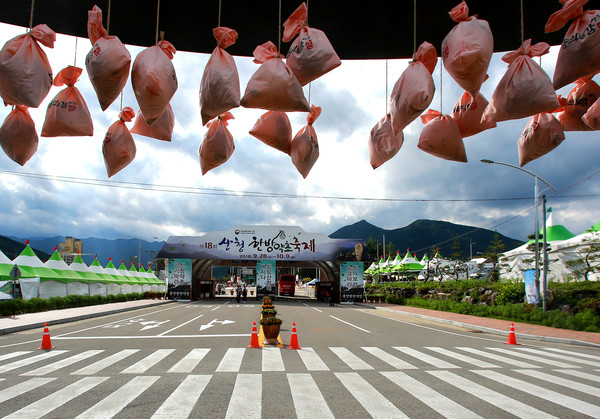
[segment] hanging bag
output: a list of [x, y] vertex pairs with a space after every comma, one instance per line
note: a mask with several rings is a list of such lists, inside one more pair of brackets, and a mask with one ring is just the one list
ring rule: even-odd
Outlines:
[[307, 26], [308, 9], [306, 3], [302, 3], [283, 24], [284, 28], [283, 41], [288, 42], [292, 40], [296, 35], [300, 35], [293, 42], [290, 47], [286, 59], [286, 63], [295, 75], [302, 86], [306, 85], [337, 67], [341, 65], [341, 61], [327, 37], [323, 31]]
[[449, 12], [451, 19], [458, 23], [448, 34], [442, 42], [442, 59], [444, 67], [455, 81], [475, 99], [478, 95], [480, 88], [486, 77], [487, 70], [493, 54], [493, 36], [487, 21], [478, 19], [474, 16], [468, 17], [469, 10], [465, 0]]
[[432, 155], [443, 159], [467, 163], [467, 158], [464, 143], [460, 134], [459, 128], [453, 118], [447, 115], [443, 115], [437, 111], [430, 110], [420, 118], [425, 125], [422, 131], [417, 145], [419, 149]]
[[199, 149], [199, 155], [202, 175], [226, 162], [234, 152], [235, 148], [233, 137], [227, 128], [228, 120], [234, 119], [233, 115], [228, 111], [210, 122], [208, 125], [208, 130]]
[[23, 167], [27, 162], [37, 151], [39, 141], [34, 122], [30, 115], [27, 107], [22, 105], [16, 105], [6, 118], [0, 130], [0, 144], [7, 156]]
[[312, 110], [307, 117], [307, 125], [302, 128], [296, 135], [292, 141], [291, 148], [291, 156], [292, 162], [302, 176], [306, 178], [317, 160], [319, 156], [319, 148], [316, 133], [313, 127], [313, 123], [321, 115], [321, 108], [319, 107], [312, 106]]
[[563, 5], [562, 9], [552, 14], [546, 23], [545, 32], [549, 33], [561, 29], [569, 20], [573, 20], [564, 37], [556, 62], [552, 83], [555, 90], [586, 76], [592, 76], [600, 71], [600, 33], [598, 26], [600, 19], [600, 10], [589, 10], [584, 12], [583, 7], [589, 0], [559, 0]]
[[170, 104], [168, 104], [167, 107], [163, 113], [151, 126], [147, 124], [141, 111], [138, 111], [133, 127], [130, 131], [132, 134], [136, 134], [164, 141], [171, 141], [173, 131], [175, 122], [174, 113]]
[[390, 98], [390, 113], [392, 126], [394, 134], [400, 132], [428, 108], [435, 94], [435, 86], [431, 75], [435, 68], [437, 61], [437, 55], [434, 46], [427, 42], [423, 42], [413, 56], [413, 60], [409, 63], [408, 67], [402, 74], [394, 86]]
[[542, 156], [548, 153], [558, 146], [566, 138], [558, 120], [551, 113], [543, 113], [532, 116], [519, 139], [518, 146], [520, 168], [529, 162]]
[[451, 114], [451, 116], [456, 122], [459, 128], [462, 139], [479, 133], [485, 130], [496, 127], [496, 123], [492, 121], [486, 122], [482, 122], [481, 119], [484, 111], [488, 104], [488, 102], [480, 92], [474, 100], [469, 92], [464, 92], [460, 99], [456, 103]]
[[227, 111], [240, 106], [240, 85], [238, 72], [233, 57], [224, 50], [235, 42], [238, 36], [237, 32], [232, 29], [224, 27], [218, 27], [212, 30], [217, 42], [217, 46], [213, 51], [205, 68], [201, 81], [199, 94], [202, 122], [204, 126], [211, 120]]
[[273, 42], [269, 41], [255, 48], [253, 54], [255, 58], [254, 62], [261, 65], [248, 82], [244, 95], [241, 100], [241, 106], [248, 108], [257, 108], [274, 111], [289, 112], [297, 111], [309, 113], [311, 109], [305, 97], [300, 84], [296, 77], [282, 59]]
[[559, 101], [562, 106], [561, 110], [557, 113], [556, 117], [560, 123], [563, 131], [588, 131], [593, 129], [581, 119], [597, 100], [600, 95], [600, 86], [592, 80], [589, 75], [580, 79], [576, 80], [576, 85], [569, 93], [565, 100], [559, 95]]
[[53, 48], [56, 37], [55, 33], [45, 24], [35, 26], [28, 34], [18, 36], [6, 42], [0, 53], [0, 94], [7, 105], [22, 105], [33, 108], [37, 108], [48, 94], [52, 85], [53, 73], [47, 57], [38, 42], [49, 48]]
[[290, 155], [292, 138], [292, 128], [288, 117], [284, 112], [272, 111], [268, 111], [259, 118], [249, 133], [267, 145], [285, 153]]
[[118, 37], [114, 36], [109, 36], [102, 24], [102, 11], [96, 4], [91, 11], [88, 11], [88, 36], [93, 46], [85, 58], [86, 69], [92, 85], [95, 91], [102, 110], [106, 110], [114, 101], [118, 97], [125, 85], [129, 76], [129, 72], [131, 61], [131, 57], [128, 51]]
[[398, 153], [404, 142], [404, 136], [402, 131], [400, 131], [396, 134], [393, 133], [391, 122], [391, 116], [388, 114], [378, 122], [371, 130], [368, 145], [369, 149], [370, 163], [374, 170], [392, 158]]
[[93, 136], [93, 122], [87, 105], [81, 94], [75, 85], [83, 71], [80, 67], [69, 66], [59, 72], [53, 82], [53, 85], [58, 86], [68, 85], [67, 87], [58, 93], [48, 105], [41, 135], [45, 137], [70, 136]]
[[128, 166], [134, 159], [136, 155], [136, 147], [132, 136], [125, 123], [131, 121], [136, 114], [131, 107], [124, 107], [119, 114], [120, 119], [112, 124], [109, 128], [104, 139], [102, 149], [106, 170], [109, 178]]

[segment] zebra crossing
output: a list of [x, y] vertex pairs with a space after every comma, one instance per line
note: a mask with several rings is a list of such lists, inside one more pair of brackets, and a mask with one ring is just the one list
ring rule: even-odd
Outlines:
[[[516, 347], [512, 348], [484, 347], [480, 349], [465, 347], [444, 348], [432, 346], [417, 348], [402, 346], [381, 347], [371, 346], [351, 347], [331, 346], [288, 351], [284, 348], [266, 347], [261, 350], [242, 348], [195, 348], [187, 350], [161, 349], [86, 350], [77, 353], [67, 350], [56, 350], [40, 353], [36, 351], [15, 351], [0, 355], [0, 418], [38, 418], [46, 416], [66, 418], [107, 418], [115, 416], [164, 418], [195, 417], [256, 418], [277, 416], [307, 418], [361, 417], [388, 418], [425, 417], [471, 418], [480, 417], [600, 417], [600, 356], [557, 348]], [[272, 397], [276, 398], [277, 407], [273, 407]], [[86, 399], [86, 403], [77, 403], [77, 399]]]

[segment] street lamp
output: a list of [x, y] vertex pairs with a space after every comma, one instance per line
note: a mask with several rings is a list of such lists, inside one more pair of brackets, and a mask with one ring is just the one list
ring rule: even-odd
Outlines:
[[[534, 194], [535, 204], [535, 277], [537, 282], [541, 284], [543, 296], [543, 311], [546, 312], [547, 290], [547, 269], [544, 269], [544, 274], [543, 281], [540, 282], [539, 277], [539, 238], [538, 205], [539, 205], [538, 179], [545, 183], [550, 188], [556, 192], [559, 192], [552, 185], [534, 173], [520, 167], [508, 163], [498, 162], [486, 159], [481, 159], [481, 162], [489, 164], [497, 164], [513, 168], [529, 174], [535, 178]], [[546, 247], [546, 217], [544, 213], [543, 225], [544, 235], [544, 250]], [[546, 262], [544, 259], [544, 266], [546, 266]]]

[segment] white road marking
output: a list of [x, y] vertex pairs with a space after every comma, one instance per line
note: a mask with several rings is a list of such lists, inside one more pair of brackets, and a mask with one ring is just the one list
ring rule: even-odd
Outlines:
[[430, 374], [482, 400], [508, 412], [518, 417], [526, 419], [531, 418], [554, 418], [556, 417], [534, 408], [527, 404], [518, 401], [505, 395], [478, 384], [472, 381], [457, 375], [449, 371], [426, 371]]
[[57, 391], [44, 398], [38, 400], [7, 416], [3, 419], [15, 419], [19, 418], [26, 419], [39, 418], [48, 414], [71, 400], [88, 391], [97, 385], [108, 379], [108, 377], [86, 377]]
[[166, 357], [170, 354], [176, 350], [173, 349], [160, 349], [141, 360], [120, 372], [123, 374], [141, 374], [143, 373]]
[[76, 417], [76, 419], [100, 419], [111, 418], [117, 414], [132, 401], [140, 395], [160, 378], [157, 376], [138, 376], [131, 380], [127, 383]]
[[458, 349], [472, 353], [483, 357], [492, 358], [493, 360], [503, 362], [508, 364], [512, 367], [525, 368], [541, 368], [540, 366], [536, 366], [531, 364], [532, 363], [527, 363], [516, 360], [512, 358], [508, 358], [500, 355], [490, 353], [476, 349], [468, 347], [456, 347]]
[[536, 362], [549, 365], [554, 367], [565, 368], [580, 368], [582, 367], [571, 364], [565, 363], [551, 359], [548, 359], [540, 356], [532, 355], [521, 353], [515, 350], [512, 350], [500, 348], [487, 347], [486, 349], [526, 359]]
[[127, 349], [118, 352], [96, 362], [78, 370], [71, 373], [73, 375], [92, 375], [100, 371], [105, 368], [110, 366], [117, 362], [122, 360], [139, 351], [139, 349]]
[[409, 418], [407, 416], [366, 381], [361, 376], [356, 373], [334, 373], [339, 380], [359, 403], [363, 406], [368, 413], [375, 419], [404, 418]]
[[316, 353], [313, 348], [309, 347], [304, 347], [301, 349], [296, 351], [301, 358], [304, 364], [308, 371], [329, 371], [329, 369], [319, 356]]
[[262, 405], [262, 374], [239, 374], [236, 379], [235, 385], [233, 391], [228, 407], [225, 418], [228, 419], [251, 418], [261, 419]]
[[205, 356], [210, 350], [210, 348], [196, 348], [191, 351], [183, 358], [170, 369], [166, 372], [173, 373], [188, 373], [192, 371]]
[[52, 381], [56, 380], [56, 378], [33, 378], [29, 380], [7, 388], [0, 391], [0, 400], [3, 402], [7, 401], [15, 397], [23, 394], [46, 384]]
[[362, 349], [370, 353], [374, 356], [385, 362], [393, 367], [397, 369], [416, 369], [418, 368], [398, 358], [376, 347], [362, 347]]
[[150, 419], [159, 419], [188, 418], [196, 403], [212, 377], [211, 375], [189, 375], [184, 380], [159, 408]]
[[47, 374], [68, 366], [91, 357], [103, 352], [103, 350], [89, 350], [82, 353], [74, 355], [62, 360], [55, 362], [25, 373], [20, 374], [26, 376], [39, 376]]
[[286, 371], [284, 366], [280, 349], [276, 347], [271, 347], [265, 346], [262, 350], [262, 371]]
[[203, 315], [200, 315], [196, 317], [175, 327], [160, 334], [157, 336], [162, 336], [173, 331], [190, 323], [198, 319], [199, 318], [203, 317]]
[[455, 368], [460, 368], [455, 365], [440, 359], [421, 352], [408, 347], [402, 347], [394, 346], [393, 348], [406, 354], [438, 368], [446, 369]]
[[[544, 357], [556, 358], [573, 362], [577, 362], [584, 363], [586, 367], [600, 367], [600, 362], [594, 362], [587, 359], [577, 359], [576, 354], [568, 355], [562, 355], [555, 353], [551, 353], [544, 351], [534, 349], [530, 348], [520, 347], [516, 349], [520, 351], [524, 351], [540, 355]], [[565, 368], [564, 366], [557, 365], [558, 367]], [[575, 366], [574, 368], [582, 368], [579, 366]], [[568, 368], [572, 368], [574, 367], [566, 367]]]
[[460, 353], [453, 351], [448, 350], [440, 347], [427, 347], [425, 348], [442, 354], [447, 356], [473, 365], [480, 368], [501, 368], [500, 366], [493, 364], [487, 362], [476, 358], [470, 357]]
[[245, 348], [229, 348], [226, 352], [215, 372], [239, 372], [242, 360], [245, 352]]
[[48, 359], [49, 358], [63, 354], [69, 351], [66, 350], [54, 350], [45, 352], [38, 355], [10, 363], [2, 365], [0, 365], [0, 374], [18, 368], [29, 365], [36, 362]]
[[537, 378], [554, 384], [563, 386], [581, 392], [589, 394], [596, 397], [600, 397], [600, 390], [596, 387], [577, 382], [548, 374], [539, 371], [528, 369], [521, 370], [513, 370], [515, 371], [524, 374], [528, 376]]
[[288, 373], [287, 376], [295, 408], [297, 419], [330, 418], [335, 418], [328, 406], [322, 394], [311, 375], [307, 373]]
[[345, 363], [354, 370], [371, 370], [374, 368], [368, 364], [344, 347], [330, 347], [329, 349], [333, 352]]
[[346, 321], [338, 318], [334, 316], [330, 315], [330, 317], [341, 322], [358, 329], [367, 333], [371, 333], [370, 331], [357, 326]]

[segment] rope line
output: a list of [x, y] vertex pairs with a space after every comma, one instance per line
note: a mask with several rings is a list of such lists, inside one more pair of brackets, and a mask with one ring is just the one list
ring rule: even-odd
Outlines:
[[221, 25], [221, 0], [219, 0], [218, 3], [218, 20], [217, 27], [220, 27]]
[[110, 0], [109, 0], [108, 5], [107, 25], [107, 27], [106, 25], [107, 35], [111, 34], [110, 33], [110, 23], [111, 9], [111, 5], [112, 1]]
[[278, 52], [281, 53], [281, 44], [282, 36], [281, 32], [282, 24], [281, 20], [282, 18], [282, 4], [281, 0], [279, 0], [279, 9], [278, 32]]
[[413, 53], [415, 53], [417, 49], [417, 33], [416, 35], [417, 27], [417, 19], [416, 15], [417, 11], [417, 0], [413, 0]]
[[30, 19], [29, 24], [29, 29], [31, 30], [33, 26], [33, 20], [34, 12], [35, 0], [32, 0], [31, 3]]
[[157, 10], [156, 25], [155, 40], [155, 44], [158, 44], [159, 40], [159, 25], [160, 7], [160, 0], [157, 0]]

